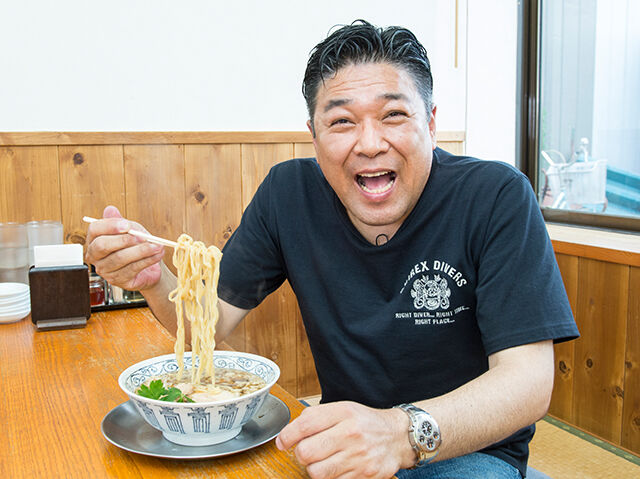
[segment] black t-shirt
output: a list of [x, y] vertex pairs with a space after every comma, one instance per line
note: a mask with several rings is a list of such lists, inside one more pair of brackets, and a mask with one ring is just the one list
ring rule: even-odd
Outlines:
[[[263, 182], [224, 249], [219, 286], [220, 298], [240, 308], [251, 309], [288, 279], [297, 297], [322, 388], [322, 402], [350, 400], [378, 408], [435, 397], [451, 391], [488, 371], [488, 355], [509, 347], [550, 339], [564, 341], [578, 335], [547, 231], [534, 195], [526, 177], [507, 164], [453, 156], [438, 148], [434, 152], [431, 174], [419, 202], [394, 236], [385, 245], [375, 246], [366, 241], [349, 220], [345, 209], [325, 178], [315, 159], [297, 159], [275, 165]], [[524, 471], [534, 427], [530, 426], [483, 452], [496, 455]]]

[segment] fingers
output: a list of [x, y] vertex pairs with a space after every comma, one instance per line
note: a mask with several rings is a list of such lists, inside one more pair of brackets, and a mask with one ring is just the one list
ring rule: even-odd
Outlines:
[[289, 424], [281, 431], [276, 440], [276, 446], [282, 450], [288, 449], [296, 445], [304, 438], [314, 435], [331, 427], [339, 422], [342, 416], [339, 412], [340, 409], [335, 406], [340, 403], [329, 404], [310, 407], [304, 410], [301, 415]]
[[312, 479], [333, 479], [360, 478], [363, 476], [356, 474], [354, 476], [354, 469], [344, 468], [348, 461], [348, 457], [346, 453], [340, 452], [329, 457], [325, 460], [321, 462], [316, 462], [307, 466], [307, 472]]
[[[339, 402], [309, 408], [282, 430], [276, 441], [277, 448], [285, 449], [295, 446], [294, 454], [299, 462], [306, 467], [309, 474], [313, 479], [356, 478], [375, 478], [379, 479], [391, 477], [400, 468], [400, 445], [406, 441], [410, 450], [410, 445], [406, 436], [407, 425], [403, 424], [397, 425], [397, 410], [377, 410], [352, 402]], [[399, 434], [395, 429], [402, 430]]]
[[[105, 237], [98, 238], [94, 243], [97, 243], [96, 248], [101, 254], [111, 248], [113, 243], [124, 246], [116, 248], [108, 253], [103, 255], [101, 259], [96, 265], [96, 271], [103, 277], [109, 276], [113, 277], [116, 274], [122, 274], [121, 270], [129, 268], [129, 271], [138, 271], [158, 261], [154, 260], [156, 256], [161, 259], [164, 253], [164, 247], [159, 245], [143, 241], [139, 243], [130, 245], [131, 240], [127, 240], [127, 235], [122, 238], [118, 236], [109, 238]], [[103, 250], [101, 243], [107, 243]]]
[[126, 233], [132, 229], [147, 231], [137, 223], [122, 218], [118, 209], [109, 205], [103, 212], [104, 218], [89, 224], [86, 240], [87, 247], [85, 258], [87, 262], [94, 265], [97, 273], [111, 284], [128, 289], [139, 289], [153, 285], [158, 281], [161, 275], [161, 271], [158, 264], [164, 256], [164, 247], [150, 243]]
[[[312, 479], [355, 478], [390, 478], [398, 468], [386, 463], [378, 458], [371, 455], [371, 443], [363, 437], [355, 438], [353, 434], [347, 434], [347, 430], [338, 425], [316, 436], [302, 440], [296, 447], [295, 454], [299, 462], [306, 467], [308, 473]], [[332, 436], [323, 441], [319, 436], [330, 431]]]
[[126, 233], [131, 227], [131, 223], [127, 220], [120, 218], [113, 218], [109, 219], [104, 219], [96, 221], [90, 224], [89, 225], [86, 238], [86, 244], [91, 246], [95, 239], [104, 235], [121, 235]]
[[339, 429], [339, 424], [306, 438], [298, 442], [295, 451], [295, 456], [302, 465], [306, 466], [324, 460], [337, 453], [341, 450], [341, 443], [345, 437], [336, 429]]
[[[143, 244], [146, 242], [128, 234], [119, 234], [115, 232], [109, 233], [102, 233], [96, 234], [95, 229], [99, 231], [103, 231], [109, 227], [109, 225], [98, 225], [92, 232], [93, 223], [87, 236], [87, 249], [86, 258], [87, 262], [96, 265], [102, 260], [111, 255], [124, 249]], [[117, 269], [123, 265], [115, 267], [111, 266], [109, 270]], [[144, 257], [153, 252], [149, 251], [148, 254], [143, 254]], [[111, 258], [121, 258], [122, 256]]]
[[102, 259], [116, 251], [125, 248], [138, 244], [145, 242], [144, 241], [132, 235], [125, 234], [131, 229], [147, 232], [142, 226], [135, 222], [122, 218], [118, 209], [114, 206], [107, 206], [103, 212], [104, 218], [89, 224], [85, 243], [87, 246], [86, 261], [95, 265]]
[[103, 218], [122, 218], [122, 216], [119, 211], [117, 207], [110, 205], [104, 209], [103, 214]]
[[162, 261], [165, 252], [161, 251], [157, 253], [134, 262], [128, 263], [123, 267], [114, 271], [106, 272], [103, 270], [97, 270], [102, 277], [106, 279], [108, 283], [116, 285], [122, 285], [125, 289], [134, 290], [141, 290], [157, 282], [161, 274], [160, 262]]

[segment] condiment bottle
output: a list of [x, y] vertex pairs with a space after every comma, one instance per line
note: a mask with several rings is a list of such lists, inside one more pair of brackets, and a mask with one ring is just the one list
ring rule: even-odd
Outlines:
[[90, 302], [91, 306], [101, 306], [105, 304], [105, 283], [104, 279], [95, 272], [95, 268], [92, 264], [91, 268], [91, 272], [89, 278], [89, 282]]

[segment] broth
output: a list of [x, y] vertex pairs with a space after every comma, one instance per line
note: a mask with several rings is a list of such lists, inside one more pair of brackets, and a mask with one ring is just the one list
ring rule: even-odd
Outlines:
[[216, 401], [235, 398], [260, 390], [266, 386], [266, 382], [261, 378], [255, 374], [241, 370], [226, 368], [215, 368], [215, 385], [212, 385], [210, 376], [203, 376], [200, 384], [194, 384], [190, 382], [191, 372], [186, 370], [178, 378], [178, 372], [161, 375], [156, 377], [150, 378], [144, 383], [148, 386], [150, 382], [157, 379], [161, 379], [165, 388], [175, 387], [181, 390], [184, 395], [195, 402], [203, 402]]

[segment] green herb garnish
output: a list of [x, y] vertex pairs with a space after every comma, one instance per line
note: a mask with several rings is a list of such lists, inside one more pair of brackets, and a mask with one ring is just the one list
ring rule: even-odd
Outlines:
[[139, 395], [147, 398], [170, 402], [195, 402], [190, 398], [183, 394], [181, 390], [175, 387], [172, 387], [168, 389], [165, 388], [162, 380], [158, 379], [150, 382], [149, 386], [143, 385], [135, 392]]

